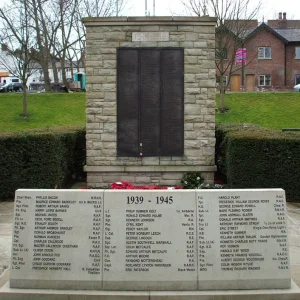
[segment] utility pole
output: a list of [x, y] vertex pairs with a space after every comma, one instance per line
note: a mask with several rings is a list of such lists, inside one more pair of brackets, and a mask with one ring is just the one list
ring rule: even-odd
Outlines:
[[148, 15], [147, 4], [147, 0], [145, 0], [145, 14], [146, 18]]
[[119, 0], [116, 0], [116, 16], [118, 16], [118, 11], [119, 9], [118, 4]]
[[153, 16], [155, 16], [155, 0], [153, 0]]

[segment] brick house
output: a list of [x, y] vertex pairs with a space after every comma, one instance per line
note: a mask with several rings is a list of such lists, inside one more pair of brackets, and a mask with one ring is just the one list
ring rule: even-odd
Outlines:
[[287, 20], [285, 13], [279, 13], [279, 20], [269, 20], [268, 24], [263, 23], [255, 28], [250, 29], [245, 39], [241, 44], [241, 49], [245, 49], [246, 55], [246, 61], [240, 65], [234, 66], [238, 70], [232, 74], [229, 87], [233, 91], [238, 91], [242, 90], [251, 91], [263, 89], [290, 89], [296, 84], [300, 84], [300, 20]]

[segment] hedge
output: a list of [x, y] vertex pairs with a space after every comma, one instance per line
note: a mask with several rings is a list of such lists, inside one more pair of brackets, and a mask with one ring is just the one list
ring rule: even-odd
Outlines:
[[15, 190], [21, 188], [60, 188], [68, 186], [74, 180], [80, 180], [84, 176], [83, 167], [85, 160], [85, 128], [60, 128], [53, 130], [29, 132], [5, 135], [0, 135], [0, 199], [4, 199], [13, 198]]
[[231, 132], [243, 131], [244, 130], [257, 128], [261, 128], [260, 126], [255, 124], [241, 123], [217, 123], [216, 126], [216, 143], [215, 160], [218, 168], [218, 172], [224, 175], [226, 175], [226, 147], [227, 135]]
[[219, 130], [224, 132], [222, 141], [219, 140], [219, 153], [226, 153], [220, 161], [226, 173], [228, 188], [283, 188], [286, 192], [287, 199], [290, 201], [300, 201], [300, 179], [299, 175], [300, 165], [300, 134], [283, 132], [258, 128], [251, 126], [244, 128], [240, 126], [238, 129], [234, 124], [231, 131], [230, 126], [222, 130], [219, 126]]

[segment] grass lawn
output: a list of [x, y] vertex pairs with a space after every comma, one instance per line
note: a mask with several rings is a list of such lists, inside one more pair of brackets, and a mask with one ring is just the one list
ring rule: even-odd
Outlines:
[[34, 93], [28, 94], [28, 111], [31, 117], [25, 118], [19, 116], [22, 112], [23, 107], [22, 106], [22, 94], [18, 93], [0, 93], [0, 132], [4, 133], [20, 131], [24, 131], [30, 129], [38, 129], [57, 126], [85, 126], [86, 121], [85, 114], [85, 93]]
[[[4, 133], [59, 126], [85, 126], [85, 93], [40, 93], [28, 94], [28, 110], [31, 115], [29, 119], [23, 118], [19, 116], [22, 112], [22, 94], [16, 93], [0, 93], [0, 132]], [[230, 109], [228, 113], [222, 114], [217, 114], [216, 118], [217, 122], [230, 122], [251, 123], [258, 124], [262, 127], [281, 130], [283, 128], [300, 128], [300, 93], [264, 93], [232, 93], [226, 94], [226, 106]], [[217, 105], [219, 105], [219, 94], [217, 94]]]
[[[268, 93], [262, 92], [260, 93], [230, 93], [225, 95], [225, 106], [229, 108], [229, 112], [222, 114], [217, 114], [216, 119], [217, 122], [227, 122], [250, 123], [257, 124], [263, 127], [272, 129], [293, 128], [300, 128], [300, 93], [286, 93], [282, 92]], [[219, 94], [217, 94], [217, 107], [219, 104]]]

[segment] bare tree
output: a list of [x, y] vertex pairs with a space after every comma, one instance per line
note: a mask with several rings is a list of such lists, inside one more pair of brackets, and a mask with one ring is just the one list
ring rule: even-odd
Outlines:
[[[126, 0], [119, 0], [117, 5], [115, 0], [14, 0], [10, 0], [12, 7], [22, 7], [22, 10], [16, 9], [2, 9], [2, 19], [6, 22], [11, 21], [11, 39], [18, 39], [18, 33], [14, 28], [16, 22], [9, 17], [14, 16], [14, 20], [24, 19], [26, 14], [26, 23], [23, 22], [23, 31], [30, 32], [30, 38], [35, 39], [37, 44], [34, 47], [30, 46], [30, 57], [41, 66], [43, 73], [43, 79], [46, 92], [51, 90], [49, 71], [49, 66], [52, 65], [55, 82], [58, 82], [58, 73], [56, 63], [60, 60], [63, 82], [67, 85], [66, 70], [66, 62], [68, 60], [73, 73], [73, 64], [78, 66], [80, 61], [84, 64], [86, 31], [81, 21], [82, 17], [101, 17], [119, 15], [124, 7]], [[75, 57], [77, 60], [76, 65], [72, 61]]]
[[32, 30], [32, 24], [28, 12], [28, 8], [25, 2], [10, 6], [5, 9], [0, 9], [1, 33], [0, 39], [2, 44], [2, 51], [0, 57], [0, 63], [13, 75], [21, 79], [22, 80], [23, 98], [23, 111], [22, 116], [27, 118], [29, 115], [27, 105], [27, 83], [28, 79], [36, 70], [33, 58], [34, 54], [33, 50], [36, 44]]
[[118, 16], [122, 14], [122, 12], [127, 4], [127, 0], [119, 0], [116, 6], [116, 0], [85, 0], [79, 2], [78, 8], [76, 14], [76, 18], [73, 24], [74, 30], [78, 35], [78, 43], [73, 46], [73, 50], [76, 57], [80, 60], [77, 61], [82, 64], [83, 68], [85, 68], [85, 49], [86, 33], [84, 25], [83, 27], [81, 21], [83, 17], [103, 17]]
[[[234, 73], [243, 68], [253, 60], [253, 58], [247, 58], [247, 64], [243, 57], [237, 65], [236, 55], [238, 50], [243, 51], [246, 37], [257, 24], [256, 19], [262, 3], [252, 0], [186, 0], [181, 2], [188, 8], [190, 12], [196, 15], [201, 16], [209, 14], [217, 18], [216, 39], [215, 45], [216, 59], [216, 68], [219, 76], [220, 98], [220, 103], [219, 110], [224, 112], [225, 106], [225, 92], [227, 87], [230, 83], [231, 77]], [[224, 80], [227, 74], [228, 78], [227, 82]]]
[[203, 16], [208, 14], [208, 7], [207, 2], [210, 0], [200, 0], [202, 1], [196, 0], [191, 0], [185, 1], [183, 0], [181, 1], [185, 9], [188, 13], [193, 14], [199, 16]]
[[79, 8], [79, 12], [80, 10], [82, 16], [87, 17], [99, 17], [116, 16], [120, 14], [124, 8], [126, 1], [124, 0], [120, 0], [118, 1], [118, 5], [116, 5], [116, 0], [83, 0], [80, 5]]
[[46, 17], [48, 14], [45, 8], [49, 3], [49, 0], [17, 0], [20, 2], [24, 2], [28, 8], [28, 12], [30, 12], [30, 16], [33, 20], [35, 32], [35, 36], [37, 41], [37, 50], [35, 53], [35, 60], [39, 62], [42, 68], [43, 72], [43, 79], [46, 92], [51, 90], [49, 73], [50, 53], [51, 41], [49, 41], [49, 25]]

